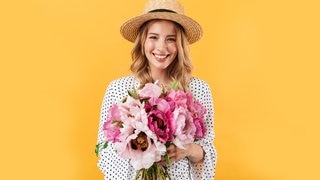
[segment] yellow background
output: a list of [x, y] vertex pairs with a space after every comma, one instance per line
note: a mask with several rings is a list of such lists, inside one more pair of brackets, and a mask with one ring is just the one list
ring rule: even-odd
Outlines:
[[[187, 14], [200, 22], [204, 29], [204, 35], [202, 40], [190, 47], [194, 65], [194, 75], [206, 80], [211, 86], [215, 102], [215, 116], [216, 146], [218, 151], [217, 180], [313, 180], [320, 179], [319, 168], [320, 157], [319, 152], [320, 123], [319, 106], [320, 98], [319, 71], [320, 51], [319, 4], [317, 0], [211, 0], [201, 1], [181, 0], [185, 7]], [[105, 88], [111, 80], [129, 73], [131, 43], [123, 40], [119, 33], [119, 27], [127, 19], [140, 13], [145, 2], [141, 0], [89, 0], [32, 0], [26, 1], [15, 0], [0, 2], [0, 118], [1, 122], [0, 131], [0, 179], [69, 180], [82, 180], [103, 179], [96, 166], [94, 148], [96, 141], [100, 107]]]

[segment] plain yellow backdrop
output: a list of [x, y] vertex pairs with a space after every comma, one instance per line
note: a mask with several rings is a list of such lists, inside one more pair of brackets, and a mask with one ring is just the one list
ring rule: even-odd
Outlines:
[[[202, 1], [180, 0], [185, 7], [187, 14], [196, 19], [204, 28], [204, 37], [190, 48], [194, 66], [194, 75], [206, 80], [212, 88], [215, 106], [215, 125], [216, 137], [215, 144], [218, 151], [217, 180], [313, 180], [320, 179], [319, 170], [320, 155], [319, 140], [320, 136], [319, 95], [320, 36], [319, 31], [320, 7], [317, 0], [208, 0]], [[106, 86], [112, 79], [129, 74], [131, 44], [122, 38], [119, 33], [119, 28], [124, 21], [133, 16], [139, 15], [146, 0], [93, 0], [89, 1], [81, 0], [13, 0], [0, 3], [0, 134], [0, 179], [67, 180], [90, 180], [103, 178], [96, 166], [97, 159], [94, 154], [101, 102]]]

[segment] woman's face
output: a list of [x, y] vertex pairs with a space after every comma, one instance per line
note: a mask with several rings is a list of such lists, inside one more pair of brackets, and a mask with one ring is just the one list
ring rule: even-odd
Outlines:
[[176, 42], [177, 36], [175, 24], [173, 22], [165, 20], [156, 20], [151, 22], [148, 26], [148, 31], [144, 47], [145, 54], [148, 60], [149, 66], [151, 71], [155, 71], [164, 70], [173, 62], [177, 55], [177, 47]]

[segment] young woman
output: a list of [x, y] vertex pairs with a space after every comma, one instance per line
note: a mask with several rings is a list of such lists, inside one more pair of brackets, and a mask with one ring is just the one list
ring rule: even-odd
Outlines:
[[[198, 41], [202, 35], [202, 30], [199, 24], [191, 18], [184, 15], [183, 7], [175, 0], [151, 0], [146, 4], [143, 15], [132, 18], [122, 25], [121, 29], [121, 33], [124, 38], [134, 43], [132, 54], [132, 63], [131, 67], [132, 75], [120, 78], [113, 81], [108, 85], [102, 104], [101, 115], [98, 138], [99, 143], [104, 141], [103, 125], [107, 118], [108, 109], [115, 103], [121, 101], [127, 94], [127, 90], [135, 88], [141, 88], [146, 83], [158, 81], [158, 84], [165, 85], [169, 85], [174, 81], [179, 82], [179, 89], [192, 93], [196, 99], [204, 105], [207, 111], [205, 115], [205, 126], [207, 130], [204, 138], [186, 145], [184, 150], [172, 145], [167, 148], [170, 163], [168, 170], [172, 178], [184, 180], [193, 179], [214, 179], [217, 154], [213, 142], [214, 138], [213, 119], [213, 105], [210, 87], [206, 82], [191, 75], [192, 66], [189, 54], [188, 45]], [[100, 152], [98, 166], [105, 176], [105, 179], [134, 179], [136, 171], [127, 160], [122, 159], [117, 153], [112, 143], [108, 147]]]

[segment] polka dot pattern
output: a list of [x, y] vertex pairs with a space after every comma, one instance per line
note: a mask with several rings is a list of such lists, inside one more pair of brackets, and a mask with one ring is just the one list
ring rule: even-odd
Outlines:
[[[205, 81], [197, 78], [192, 78], [189, 87], [195, 98], [205, 106], [207, 110], [205, 117], [205, 124], [207, 132], [204, 138], [195, 142], [201, 146], [205, 152], [204, 161], [200, 163], [193, 163], [187, 158], [171, 163], [168, 169], [172, 178], [175, 180], [197, 180], [199, 179], [210, 180], [214, 179], [217, 156], [216, 150], [213, 144], [214, 136], [214, 115], [213, 102], [210, 87]], [[108, 147], [100, 152], [98, 163], [98, 167], [104, 175], [104, 180], [111, 180], [118, 179], [125, 180], [133, 180], [136, 172], [130, 164], [128, 160], [123, 160], [117, 153], [112, 143], [109, 143]], [[108, 110], [112, 105], [114, 103], [122, 100], [127, 94], [127, 90], [139, 87], [139, 81], [132, 76], [127, 76], [115, 80], [110, 83], [107, 88], [103, 100], [101, 110], [98, 134], [98, 143], [103, 142], [105, 138], [102, 130], [103, 124], [107, 117]]]

